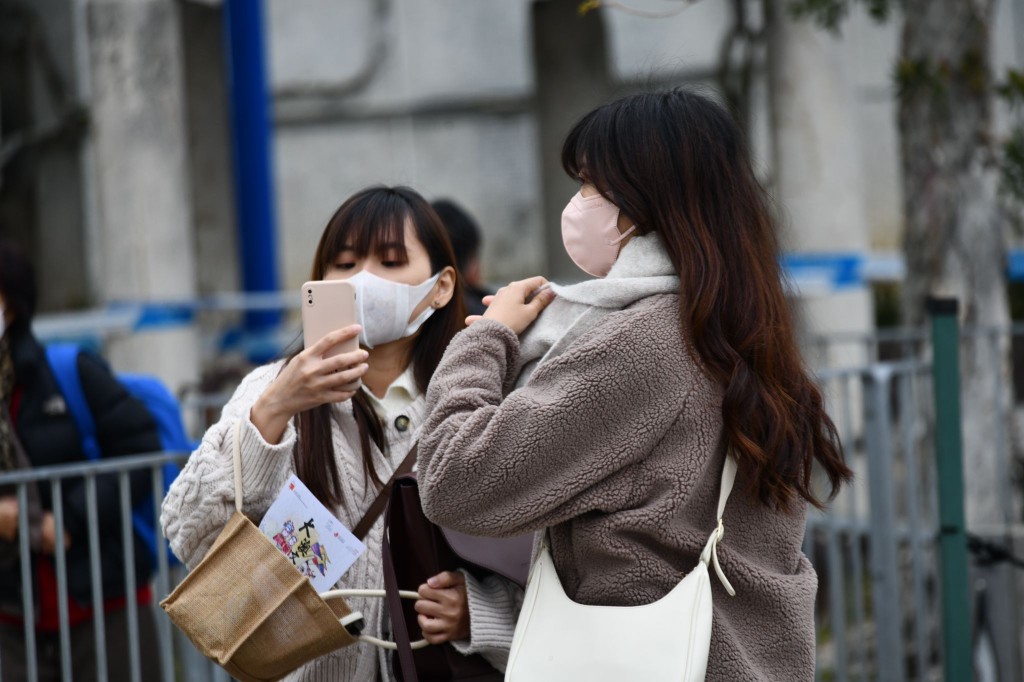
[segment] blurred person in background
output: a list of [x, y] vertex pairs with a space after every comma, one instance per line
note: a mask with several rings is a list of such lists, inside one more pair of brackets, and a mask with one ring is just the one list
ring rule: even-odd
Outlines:
[[481, 241], [481, 232], [477, 223], [463, 208], [450, 199], [443, 198], [432, 201], [432, 206], [441, 219], [448, 233], [455, 255], [458, 269], [462, 279], [466, 311], [468, 315], [482, 315], [486, 308], [482, 299], [490, 293], [483, 288], [482, 270], [480, 257]]
[[[22, 613], [22, 589], [33, 590], [37, 664], [40, 681], [61, 680], [59, 603], [55, 553], [64, 551], [67, 565], [68, 610], [72, 664], [75, 680], [96, 680], [97, 669], [85, 485], [83, 478], [69, 478], [62, 481], [63, 537], [57, 538], [51, 486], [46, 483], [37, 486], [42, 511], [31, 565], [31, 585], [24, 585], [19, 561], [0, 562], [0, 663], [4, 680], [27, 679], [26, 649]], [[0, 453], [21, 447], [32, 468], [88, 462], [78, 430], [45, 355], [45, 350], [30, 330], [37, 300], [37, 286], [32, 265], [14, 245], [0, 240], [0, 406], [14, 428], [13, 434], [0, 425]], [[132, 397], [98, 356], [80, 352], [77, 367], [84, 395], [92, 413], [103, 458], [162, 450], [157, 428], [145, 405]], [[129, 631], [118, 473], [96, 476], [102, 594], [108, 680], [129, 680]], [[160, 673], [150, 579], [153, 564], [146, 545], [136, 537], [134, 550], [139, 622], [142, 679], [155, 679]], [[0, 498], [0, 540], [16, 544], [20, 509], [12, 492]], [[142, 469], [130, 474], [132, 502], [142, 501], [151, 487], [149, 471]]]
[[[311, 280], [349, 280], [366, 309], [388, 312], [330, 333], [318, 342], [279, 361], [258, 368], [245, 377], [172, 486], [162, 505], [161, 524], [175, 554], [191, 569], [201, 562], [235, 510], [233, 451], [239, 421], [243, 512], [254, 519], [262, 518], [292, 473], [350, 530], [365, 514], [384, 484], [412, 450], [424, 416], [426, 391], [438, 362], [452, 337], [464, 327], [465, 315], [454, 253], [439, 217], [419, 194], [406, 187], [372, 187], [356, 193], [341, 205], [327, 223], [313, 258]], [[444, 571], [421, 586], [415, 608], [423, 635], [432, 645], [450, 642], [461, 654], [479, 654], [499, 669], [507, 657], [507, 640], [513, 618], [509, 586], [493, 575], [480, 579], [462, 571]], [[390, 652], [357, 643], [314, 660], [289, 675], [287, 679], [326, 682], [373, 682], [393, 679]], [[381, 516], [362, 539], [367, 548], [342, 576], [334, 588], [379, 589], [383, 583], [382, 542], [385, 522]], [[383, 635], [389, 624], [381, 600], [353, 597], [345, 599], [353, 610], [363, 612], [369, 634]], [[358, 336], [361, 349], [324, 358], [326, 350]]]

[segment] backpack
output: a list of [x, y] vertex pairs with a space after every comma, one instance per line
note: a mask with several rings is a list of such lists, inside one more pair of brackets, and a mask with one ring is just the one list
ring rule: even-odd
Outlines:
[[[78, 372], [77, 360], [81, 349], [74, 343], [49, 344], [46, 348], [47, 358], [62, 393], [69, 412], [78, 429], [82, 439], [82, 446], [87, 458], [92, 461], [100, 460], [102, 454], [96, 435], [95, 421], [85, 397]], [[115, 376], [129, 393], [144, 404], [157, 425], [162, 449], [173, 452], [192, 452], [194, 444], [186, 435], [178, 402], [158, 378], [146, 375], [124, 373]], [[152, 565], [156, 566], [158, 546], [161, 540], [156, 527], [153, 495], [151, 491], [133, 509], [132, 519], [135, 532], [148, 548]], [[179, 472], [178, 464], [166, 461], [163, 465], [164, 496]], [[179, 563], [168, 547], [166, 554], [170, 563]]]

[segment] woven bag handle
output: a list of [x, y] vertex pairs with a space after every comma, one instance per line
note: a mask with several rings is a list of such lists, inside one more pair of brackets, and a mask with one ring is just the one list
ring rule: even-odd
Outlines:
[[234, 426], [233, 459], [234, 489], [235, 487], [235, 507], [236, 511], [241, 512], [243, 503], [242, 488], [241, 456], [240, 445], [242, 420], [238, 419]]
[[[325, 601], [332, 598], [357, 597], [372, 598], [384, 598], [388, 595], [384, 589], [337, 589], [319, 594]], [[395, 641], [385, 640], [369, 635], [360, 635], [355, 638], [361, 642], [368, 643], [386, 650], [394, 651], [398, 649], [398, 645]], [[421, 597], [414, 591], [401, 590], [398, 595], [403, 599], [417, 600]], [[411, 649], [417, 650], [431, 645], [425, 638], [410, 643]], [[343, 625], [363, 617], [360, 611], [354, 611], [349, 616], [341, 620]]]

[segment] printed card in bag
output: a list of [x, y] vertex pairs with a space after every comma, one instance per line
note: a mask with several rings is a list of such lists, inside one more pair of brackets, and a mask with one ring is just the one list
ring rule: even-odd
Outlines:
[[318, 592], [329, 591], [365, 549], [365, 545], [352, 534], [308, 489], [296, 476], [292, 474], [286, 482], [278, 496], [268, 510], [259, 526], [260, 531], [270, 538], [300, 572], [308, 577]]

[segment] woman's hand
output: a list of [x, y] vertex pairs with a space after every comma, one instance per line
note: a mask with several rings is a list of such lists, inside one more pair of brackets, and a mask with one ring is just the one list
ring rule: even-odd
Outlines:
[[[55, 518], [51, 512], [44, 512], [42, 518], [40, 534], [40, 550], [44, 553], [50, 555], [54, 555], [56, 551], [56, 529]], [[71, 546], [71, 538], [66, 529], [63, 534], [63, 544], [65, 551]]]
[[361, 329], [359, 325], [353, 325], [327, 334], [314, 345], [304, 350], [289, 361], [253, 407], [249, 417], [268, 444], [280, 442], [289, 421], [295, 414], [323, 404], [342, 402], [351, 398], [358, 389], [358, 382], [369, 368], [365, 361], [369, 354], [363, 349], [337, 355], [326, 359], [322, 357], [332, 347], [356, 337]]
[[17, 538], [18, 530], [19, 510], [19, 506], [16, 498], [12, 496], [0, 497], [0, 540], [12, 542]]
[[539, 314], [556, 297], [550, 287], [537, 291], [549, 283], [544, 277], [537, 276], [529, 279], [513, 282], [499, 290], [495, 295], [484, 297], [483, 301], [488, 307], [484, 315], [466, 317], [467, 326], [482, 318], [495, 320], [504, 324], [510, 328], [518, 335], [523, 333], [536, 319]]
[[464, 575], [457, 571], [446, 571], [432, 577], [424, 584], [419, 587], [418, 592], [421, 598], [413, 606], [418, 614], [418, 623], [426, 640], [432, 644], [437, 644], [449, 641], [469, 639], [470, 633], [470, 620]]

